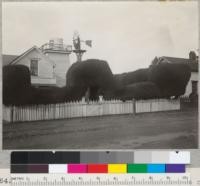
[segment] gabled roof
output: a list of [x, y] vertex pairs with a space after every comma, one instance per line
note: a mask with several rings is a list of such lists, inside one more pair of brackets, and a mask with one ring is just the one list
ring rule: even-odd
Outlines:
[[15, 64], [21, 59], [32, 51], [35, 50], [41, 54], [43, 57], [44, 55], [44, 59], [45, 57], [50, 63], [51, 61], [52, 66], [53, 65], [53, 61], [51, 60], [43, 53], [42, 52], [37, 46], [33, 46], [33, 47], [29, 49], [23, 53], [19, 56], [14, 59], [14, 60], [9, 63], [9, 65], [11, 65]]
[[198, 64], [198, 60], [192, 60], [188, 58], [189, 59], [185, 58], [181, 58], [171, 57], [164, 56], [161, 58], [164, 58], [171, 63], [186, 64], [189, 66], [192, 72], [198, 72], [198, 67], [199, 69]]
[[2, 64], [3, 66], [7, 65], [11, 62], [16, 58], [19, 56], [15, 55], [11, 55], [3, 54], [2, 57]]

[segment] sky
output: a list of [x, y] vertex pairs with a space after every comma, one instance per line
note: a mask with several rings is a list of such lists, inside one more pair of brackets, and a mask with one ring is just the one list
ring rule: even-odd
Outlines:
[[[82, 40], [92, 40], [92, 48], [82, 44], [83, 48], [87, 50], [83, 57], [83, 60], [92, 58], [106, 60], [109, 64], [113, 73], [122, 73], [148, 67], [155, 56], [170, 56], [188, 58], [189, 51], [193, 50], [197, 52], [198, 48], [198, 8], [197, 1], [188, 1], [176, 2], [162, 1], [144, 2], [130, 1], [128, 2], [33, 2], [4, 2], [2, 6], [2, 43], [3, 54], [8, 54], [19, 55], [30, 48], [35, 45], [39, 47], [53, 38], [63, 38], [65, 44], [72, 45], [72, 40], [74, 31], [78, 31]], [[75, 54], [70, 54], [71, 63], [76, 61]]]

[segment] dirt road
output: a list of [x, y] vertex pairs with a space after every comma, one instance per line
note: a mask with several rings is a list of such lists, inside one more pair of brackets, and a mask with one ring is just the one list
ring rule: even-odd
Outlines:
[[5, 124], [3, 126], [3, 148], [6, 149], [133, 149], [144, 148], [142, 149], [169, 148], [197, 148], [197, 143], [198, 113], [196, 109], [190, 109], [183, 111], [177, 111], [154, 113], [149, 113], [139, 114], [135, 116], [133, 115], [123, 115], [113, 116], [97, 117], [83, 118], [49, 121], [42, 121], [25, 123]]

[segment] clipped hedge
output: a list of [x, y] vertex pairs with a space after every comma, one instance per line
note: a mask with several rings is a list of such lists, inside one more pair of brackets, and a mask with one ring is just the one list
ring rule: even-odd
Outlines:
[[138, 99], [148, 99], [159, 98], [161, 97], [161, 93], [159, 89], [156, 85], [155, 83], [151, 82], [138, 82], [140, 83], [136, 83], [125, 86], [123, 89], [119, 89], [119, 90], [115, 92], [116, 97], [119, 99], [123, 100], [123, 101], [127, 100]]
[[63, 88], [55, 87], [44, 87], [38, 88], [32, 87], [32, 98], [30, 102], [27, 104], [48, 104], [61, 103], [75, 101], [80, 101], [85, 95], [86, 89], [83, 87], [61, 87]]
[[28, 103], [31, 98], [31, 82], [29, 68], [23, 65], [9, 65], [3, 67], [3, 104], [8, 105], [22, 105]]
[[138, 70], [126, 73], [119, 74], [115, 74], [114, 76], [115, 80], [117, 83], [118, 87], [121, 87], [129, 85], [135, 83], [148, 81], [148, 73], [149, 69], [147, 68], [143, 68], [145, 69], [138, 69]]
[[61, 88], [57, 87], [41, 87], [35, 88], [37, 87], [32, 87], [32, 98], [29, 104], [49, 104], [60, 103], [65, 102], [66, 96], [66, 92], [67, 92], [65, 87]]
[[73, 101], [80, 101], [84, 95], [85, 92], [84, 89], [82, 89], [78, 87], [39, 87], [32, 87], [32, 94], [31, 99], [28, 104], [34, 105], [35, 104], [51, 104], [68, 102]]
[[162, 64], [155, 65], [151, 65], [149, 68], [149, 75], [148, 79], [153, 82], [158, 86], [161, 91], [162, 97], [179, 96], [184, 94], [185, 93], [185, 89], [189, 80], [191, 75], [191, 71], [188, 65], [186, 64], [176, 64], [164, 63], [160, 63]]
[[80, 97], [81, 89], [77, 90], [74, 86], [74, 88], [61, 87], [63, 88], [55, 87], [35, 87], [31, 86], [31, 79], [30, 75], [29, 68], [23, 65], [10, 65], [8, 66], [4, 66], [3, 69], [3, 104], [6, 105], [13, 105], [18, 106], [25, 105], [46, 104], [51, 104], [65, 102], [80, 99], [81, 95]]
[[92, 59], [75, 63], [68, 69], [66, 87], [58, 88], [60, 87], [51, 87], [41, 88], [31, 87], [31, 82], [29, 68], [22, 65], [12, 65], [3, 67], [3, 104], [8, 105], [16, 105], [41, 104], [50, 104], [81, 100], [85, 95], [88, 89], [90, 93], [90, 100], [97, 100], [99, 95], [103, 95], [105, 99], [118, 99], [125, 100], [138, 99], [167, 98], [173, 96], [177, 97], [185, 93], [185, 89], [191, 75], [190, 67], [186, 64], [174, 64], [164, 63], [151, 65], [148, 69], [141, 69], [127, 73], [113, 75], [107, 62], [102, 60]]
[[86, 91], [89, 87], [90, 91], [90, 98], [93, 99], [97, 98], [97, 97], [105, 91], [111, 89], [115, 86], [113, 75], [111, 70], [107, 62], [102, 60], [94, 59], [89, 59], [84, 61], [75, 63], [68, 69], [66, 80], [67, 78], [66, 86], [72, 88], [79, 89], [82, 93], [82, 90]]
[[70, 101], [79, 101], [85, 96], [86, 88], [84, 87], [65, 87], [66, 92], [65, 97], [65, 101], [69, 102]]

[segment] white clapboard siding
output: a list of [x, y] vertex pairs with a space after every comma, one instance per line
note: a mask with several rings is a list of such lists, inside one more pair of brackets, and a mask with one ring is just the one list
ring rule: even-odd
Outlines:
[[11, 122], [30, 121], [49, 120], [69, 118], [85, 117], [96, 116], [110, 115], [127, 114], [132, 114], [149, 112], [153, 112], [173, 110], [180, 110], [180, 100], [155, 99], [149, 100], [132, 100], [124, 102], [117, 100], [113, 100], [107, 101], [103, 100], [98, 102], [99, 101], [92, 101], [87, 103], [83, 100], [79, 102], [78, 101], [74, 102], [63, 103], [44, 105], [38, 105], [11, 107], [4, 106], [3, 113], [3, 119], [6, 121]]

